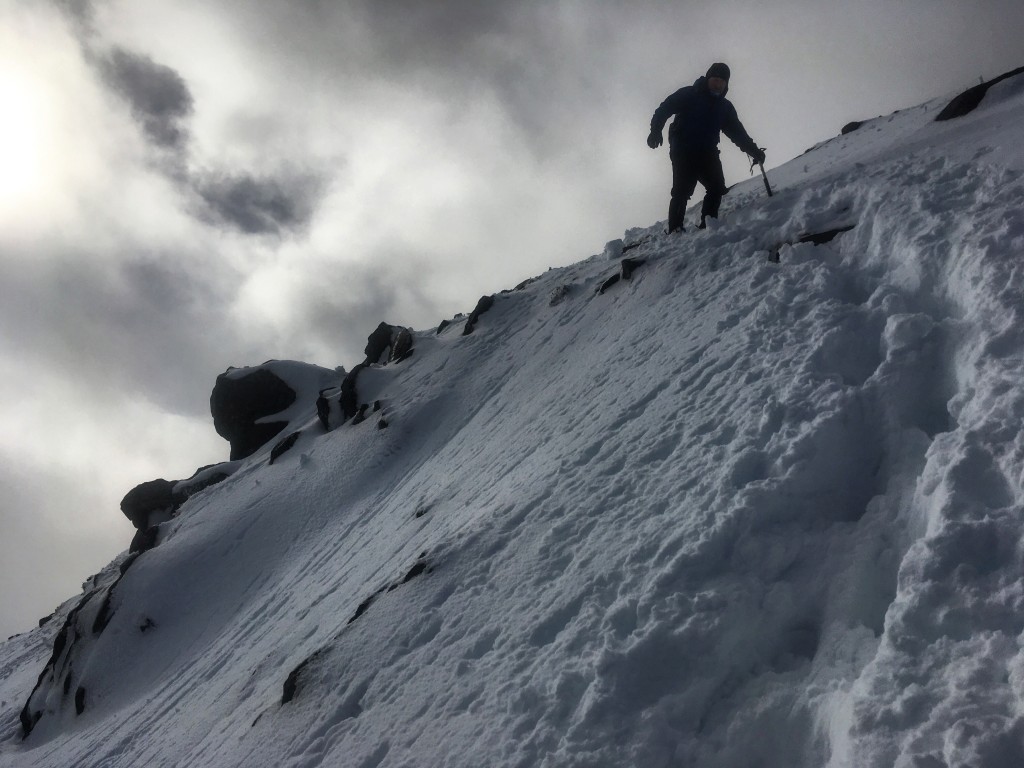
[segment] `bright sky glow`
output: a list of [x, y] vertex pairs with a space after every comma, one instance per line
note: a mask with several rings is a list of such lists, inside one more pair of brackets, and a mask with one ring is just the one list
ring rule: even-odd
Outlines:
[[0, 123], [0, 210], [9, 215], [16, 214], [22, 201], [38, 192], [42, 187], [47, 173], [45, 144], [47, 132], [47, 119], [45, 102], [39, 95], [38, 89], [25, 74], [17, 71], [6, 62], [0, 61], [0, 107], [4, 115]]

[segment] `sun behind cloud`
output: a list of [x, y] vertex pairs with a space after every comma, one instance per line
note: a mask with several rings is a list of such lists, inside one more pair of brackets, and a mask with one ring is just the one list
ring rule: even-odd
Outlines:
[[34, 89], [29, 77], [0, 60], [0, 102], [4, 116], [0, 123], [0, 206], [9, 213], [15, 213], [21, 200], [31, 197], [41, 189], [47, 172], [45, 142], [47, 133], [46, 102]]

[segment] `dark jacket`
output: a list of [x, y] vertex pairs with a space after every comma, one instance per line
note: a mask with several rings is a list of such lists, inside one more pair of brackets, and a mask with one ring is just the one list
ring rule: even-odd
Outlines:
[[708, 89], [705, 77], [699, 77], [692, 86], [683, 87], [664, 100], [654, 113], [651, 123], [652, 131], [662, 132], [665, 123], [672, 114], [676, 116], [669, 130], [669, 143], [672, 150], [689, 151], [704, 151], [714, 149], [719, 145], [721, 131], [743, 151], [749, 154], [757, 151], [757, 145], [747, 133], [737, 115], [735, 108], [726, 97], [728, 86], [721, 97], [713, 95]]

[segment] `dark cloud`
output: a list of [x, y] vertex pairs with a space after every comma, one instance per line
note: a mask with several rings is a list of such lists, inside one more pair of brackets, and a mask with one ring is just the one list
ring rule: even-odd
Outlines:
[[[232, 360], [258, 358], [264, 351], [259, 339], [242, 340], [230, 313], [236, 285], [241, 282], [216, 261], [206, 265], [194, 254], [158, 253], [144, 259], [121, 256], [119, 264], [108, 254], [80, 252], [41, 255], [38, 262], [0, 270], [0, 322], [6, 330], [0, 344], [2, 355], [30, 362], [55, 374], [76, 377], [85, 397], [114, 402], [128, 391], [172, 413], [198, 417], [207, 416], [205, 401], [217, 374]], [[41, 322], [39, 307], [48, 308]]]
[[99, 75], [102, 83], [125, 103], [149, 142], [157, 150], [155, 166], [179, 185], [192, 202], [195, 215], [204, 222], [250, 235], [281, 235], [303, 233], [310, 223], [327, 185], [320, 174], [288, 172], [261, 176], [229, 169], [199, 172], [193, 170], [190, 122], [194, 115], [195, 103], [188, 83], [180, 73], [142, 53], [116, 46], [107, 48], [94, 39], [95, 6], [88, 0], [51, 0], [70, 22], [88, 62]]
[[202, 204], [195, 213], [199, 219], [217, 226], [224, 226], [244, 234], [277, 236], [302, 233], [310, 223], [326, 185], [321, 177], [313, 173], [284, 172], [274, 176], [262, 176], [228, 170], [198, 173], [191, 169], [190, 132], [188, 123], [194, 113], [194, 102], [188, 85], [179, 73], [145, 55], [115, 47], [105, 54], [93, 56], [104, 84], [125, 100], [149, 141], [162, 152], [157, 166]]
[[79, 38], [83, 39], [93, 32], [95, 20], [95, 8], [92, 0], [51, 0], [52, 5], [58, 9], [69, 21]]
[[225, 173], [193, 177], [190, 182], [198, 196], [205, 204], [207, 213], [214, 223], [225, 224], [245, 234], [258, 235], [278, 235], [303, 231], [311, 221], [325, 186], [323, 179], [312, 173], [283, 174], [277, 177], [258, 177], [245, 173]]
[[187, 151], [189, 140], [188, 119], [192, 116], [194, 105], [193, 99], [185, 80], [172, 68], [158, 63], [146, 55], [115, 47], [97, 58], [97, 67], [106, 85], [125, 100], [148, 138], [159, 147], [183, 153]]
[[92, 0], [51, 0], [52, 5], [58, 9], [70, 24], [87, 62], [99, 75], [103, 84], [127, 104], [133, 116], [151, 142], [162, 149], [171, 150], [183, 156], [188, 151], [189, 133], [187, 123], [193, 114], [194, 101], [185, 79], [172, 68], [157, 62], [147, 55], [116, 46], [107, 47], [98, 41], [95, 26], [96, 8]]

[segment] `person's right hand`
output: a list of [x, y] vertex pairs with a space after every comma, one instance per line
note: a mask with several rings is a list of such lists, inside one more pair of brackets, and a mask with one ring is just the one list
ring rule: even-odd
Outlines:
[[663, 141], [662, 135], [660, 131], [652, 130], [648, 136], [647, 143], [650, 148], [654, 149], [662, 145]]

